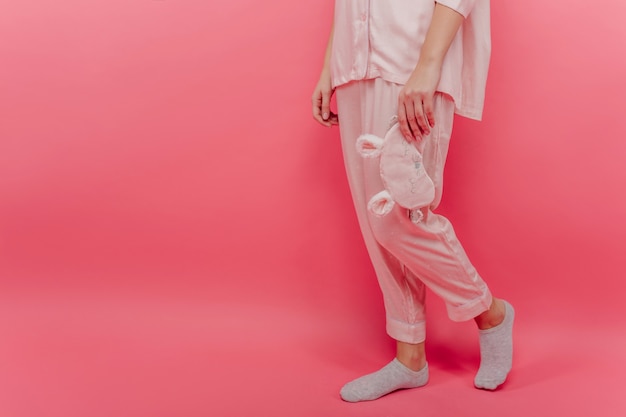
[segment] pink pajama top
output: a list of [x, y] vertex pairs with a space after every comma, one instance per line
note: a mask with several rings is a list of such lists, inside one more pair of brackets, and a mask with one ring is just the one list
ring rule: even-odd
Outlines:
[[[335, 0], [334, 31], [331, 60], [331, 73], [333, 88], [352, 81], [370, 79], [379, 77], [394, 83], [405, 84], [415, 67], [433, 15], [435, 0]], [[437, 90], [451, 96], [454, 100], [457, 114], [470, 118], [480, 120], [482, 116], [487, 75], [491, 49], [490, 32], [490, 0], [440, 0], [436, 2], [456, 10], [466, 18], [452, 43], [444, 60], [440, 82]]]

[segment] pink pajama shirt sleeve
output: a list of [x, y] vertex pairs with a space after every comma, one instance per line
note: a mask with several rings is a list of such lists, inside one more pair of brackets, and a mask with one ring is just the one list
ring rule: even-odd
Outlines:
[[463, 15], [466, 19], [474, 7], [476, 0], [436, 0], [436, 2], [452, 9]]

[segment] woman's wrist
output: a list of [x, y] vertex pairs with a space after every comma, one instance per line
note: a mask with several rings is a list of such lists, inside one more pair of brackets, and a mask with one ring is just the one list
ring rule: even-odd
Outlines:
[[443, 60], [431, 59], [422, 59], [420, 58], [417, 64], [412, 73], [412, 76], [422, 77], [427, 74], [433, 74], [431, 75], [437, 74], [437, 77], [441, 72], [443, 64]]
[[428, 68], [432, 68], [434, 69], [443, 67], [443, 62], [446, 54], [434, 54], [424, 53], [426, 54], [421, 54], [416, 67]]
[[321, 76], [325, 76], [330, 77], [331, 72], [330, 68], [330, 64], [329, 62], [325, 60], [322, 66], [320, 73]]

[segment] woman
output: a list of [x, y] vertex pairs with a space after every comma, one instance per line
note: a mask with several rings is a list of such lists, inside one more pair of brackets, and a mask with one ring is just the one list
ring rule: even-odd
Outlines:
[[[481, 364], [473, 382], [476, 388], [494, 390], [504, 382], [511, 368], [514, 309], [506, 301], [493, 297], [486, 284], [471, 264], [447, 219], [433, 212], [441, 200], [444, 165], [451, 133], [454, 113], [474, 119], [481, 119], [490, 50], [489, 0], [388, 0], [336, 0], [333, 25], [319, 81], [312, 96], [314, 118], [324, 126], [339, 125], [346, 169], [360, 227], [384, 297], [388, 334], [397, 341], [397, 356], [382, 369], [346, 384], [341, 391], [341, 398], [351, 402], [376, 399], [395, 390], [423, 386], [428, 382], [428, 367], [424, 351], [425, 335], [424, 299], [426, 286], [445, 301], [449, 317], [456, 321], [474, 319], [479, 329]], [[377, 160], [364, 159], [356, 152], [355, 141], [361, 134], [368, 133], [383, 137], [396, 118], [403, 136], [422, 151], [424, 169], [435, 185], [435, 200], [422, 210], [417, 223], [408, 210], [396, 205], [387, 216], [378, 216], [367, 210], [367, 200], [383, 188]], [[329, 103], [335, 92], [338, 114], [331, 113]]]

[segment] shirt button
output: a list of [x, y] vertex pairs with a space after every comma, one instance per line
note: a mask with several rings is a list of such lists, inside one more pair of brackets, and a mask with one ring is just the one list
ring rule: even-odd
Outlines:
[[367, 15], [364, 13], [362, 13], [361, 15], [361, 19], [364, 23], [367, 19]]

